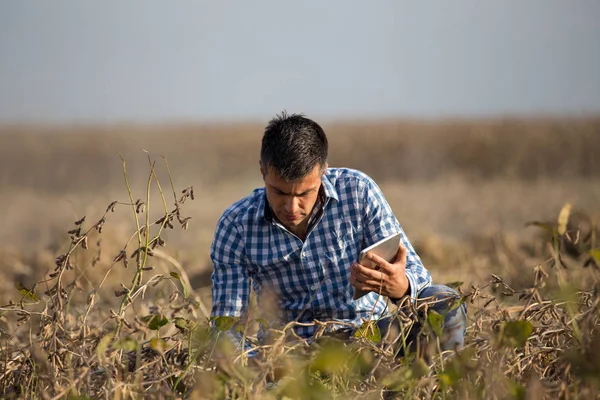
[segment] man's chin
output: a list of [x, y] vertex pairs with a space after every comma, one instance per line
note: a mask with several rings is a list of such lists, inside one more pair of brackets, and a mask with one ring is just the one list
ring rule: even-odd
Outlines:
[[295, 220], [291, 221], [287, 220], [288, 221], [284, 221], [283, 225], [288, 228], [294, 228], [300, 225], [302, 221], [303, 220]]
[[304, 217], [300, 218], [287, 218], [284, 216], [278, 219], [281, 221], [284, 226], [293, 228], [298, 226], [301, 225], [304, 220]]

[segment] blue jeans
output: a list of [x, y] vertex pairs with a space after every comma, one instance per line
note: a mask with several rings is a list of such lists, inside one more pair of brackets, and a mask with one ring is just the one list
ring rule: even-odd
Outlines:
[[[467, 311], [464, 303], [452, 310], [448, 310], [454, 300], [461, 298], [457, 291], [445, 285], [433, 285], [424, 289], [418, 294], [417, 302], [430, 302], [429, 308], [434, 310], [443, 317], [442, 334], [440, 338], [440, 344], [441, 350], [459, 349], [463, 347], [467, 320], [466, 315]], [[403, 330], [399, 319], [394, 316], [388, 316], [377, 321], [381, 336], [393, 341]], [[420, 322], [428, 316], [419, 313], [419, 323], [413, 323], [404, 342], [411, 353], [416, 350], [420, 341], [424, 338], [423, 327]], [[325, 334], [343, 340], [348, 340], [352, 335], [355, 329], [342, 329]], [[233, 342], [238, 349], [242, 347], [241, 342], [241, 333], [228, 331], [224, 336]], [[402, 340], [398, 340], [398, 349], [397, 358], [405, 355], [405, 348]], [[250, 359], [259, 353], [255, 350], [247, 354]], [[250, 350], [251, 346], [246, 342], [244, 346], [244, 350]], [[403, 310], [407, 315], [411, 315], [411, 310]]]
[[[442, 334], [440, 338], [440, 346], [442, 351], [461, 348], [464, 344], [464, 337], [467, 323], [466, 312], [466, 305], [463, 303], [456, 309], [449, 311], [454, 299], [461, 298], [457, 291], [445, 285], [433, 285], [422, 290], [418, 295], [418, 303], [424, 301], [437, 301], [428, 308], [433, 309], [443, 317], [443, 321]], [[380, 319], [378, 323], [382, 338], [386, 336], [391, 328], [390, 336], [395, 335], [402, 331], [399, 319], [393, 316]], [[406, 344], [411, 351], [415, 350], [419, 341], [425, 337], [422, 335], [423, 329], [421, 323], [414, 323], [409, 332], [406, 339]], [[399, 339], [400, 349], [398, 356], [402, 356], [404, 353], [403, 341]], [[419, 321], [425, 319], [427, 315], [419, 315]], [[395, 339], [395, 337], [388, 337], [388, 339]], [[410, 314], [407, 309], [405, 314]]]

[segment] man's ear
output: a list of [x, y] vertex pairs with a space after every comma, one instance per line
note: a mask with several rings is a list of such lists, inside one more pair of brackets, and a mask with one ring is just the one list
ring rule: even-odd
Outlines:
[[325, 163], [322, 168], [322, 172], [321, 176], [325, 176], [324, 175], [328, 167], [328, 163]]

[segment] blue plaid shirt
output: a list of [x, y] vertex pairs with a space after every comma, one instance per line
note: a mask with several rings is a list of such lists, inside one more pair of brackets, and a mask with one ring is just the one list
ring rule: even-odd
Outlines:
[[[373, 292], [353, 301], [353, 288], [349, 281], [349, 266], [356, 261], [362, 249], [396, 232], [402, 232], [401, 240], [407, 249], [406, 274], [410, 283], [410, 296], [415, 299], [419, 291], [431, 284], [431, 278], [402, 229], [380, 189], [372, 179], [362, 172], [344, 168], [328, 168], [322, 179], [323, 208], [304, 242], [286, 229], [272, 215], [266, 201], [265, 188], [255, 189], [251, 194], [230, 206], [219, 219], [211, 249], [211, 257], [213, 264], [212, 315], [241, 317], [247, 311], [251, 281], [260, 303], [262, 291], [269, 288], [275, 292], [280, 304], [282, 322], [296, 321], [310, 324], [316, 321], [341, 321], [358, 326], [365, 320], [377, 319], [387, 313], [385, 298]], [[295, 331], [300, 337], [309, 338], [315, 333], [317, 325], [296, 326]]]

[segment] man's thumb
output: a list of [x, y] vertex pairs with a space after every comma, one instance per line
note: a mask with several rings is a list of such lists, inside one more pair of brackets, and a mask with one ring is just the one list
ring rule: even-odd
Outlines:
[[404, 265], [406, 261], [407, 250], [403, 243], [400, 243], [400, 245], [397, 252], [395, 260], [395, 262], [402, 261]]

